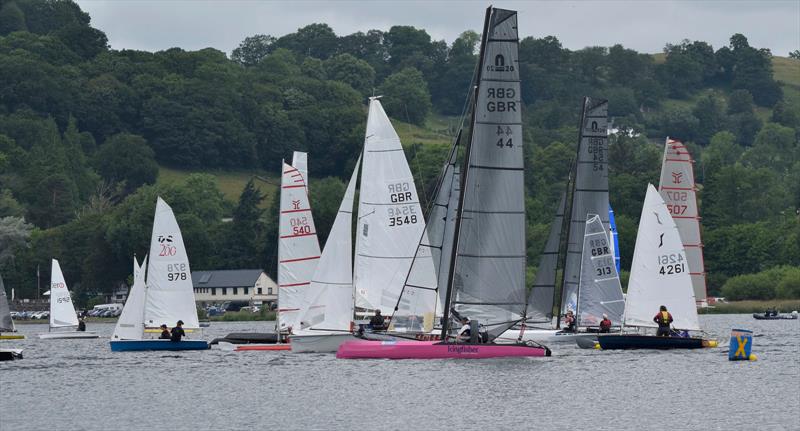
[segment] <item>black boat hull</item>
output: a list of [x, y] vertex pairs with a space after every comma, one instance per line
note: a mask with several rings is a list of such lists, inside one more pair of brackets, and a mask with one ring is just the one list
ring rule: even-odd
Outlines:
[[628, 334], [608, 334], [598, 336], [598, 341], [602, 349], [607, 350], [630, 349], [695, 349], [709, 346], [708, 341], [701, 338], [689, 337], [664, 337], [652, 335]]
[[798, 319], [798, 314], [791, 314], [772, 316], [766, 316], [762, 313], [754, 313], [753, 318], [760, 320], [794, 320]]
[[267, 333], [246, 332], [244, 333], [231, 333], [222, 338], [217, 338], [208, 343], [212, 345], [222, 342], [227, 342], [233, 344], [274, 344], [278, 342], [277, 338], [277, 334], [273, 332]]

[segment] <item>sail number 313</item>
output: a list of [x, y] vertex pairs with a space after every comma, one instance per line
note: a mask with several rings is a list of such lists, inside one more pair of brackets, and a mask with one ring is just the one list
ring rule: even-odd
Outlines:
[[682, 254], [676, 253], [671, 254], [666, 254], [657, 256], [659, 268], [659, 274], [665, 275], [678, 274], [686, 271], [685, 263], [685, 259]]
[[188, 280], [187, 268], [187, 264], [183, 263], [178, 264], [167, 264], [167, 280], [169, 281]]

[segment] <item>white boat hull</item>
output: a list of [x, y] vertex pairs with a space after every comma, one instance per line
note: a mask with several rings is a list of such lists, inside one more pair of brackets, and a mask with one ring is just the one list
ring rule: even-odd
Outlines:
[[312, 334], [303, 333], [290, 336], [291, 351], [294, 353], [335, 353], [341, 344], [347, 341], [356, 339], [352, 334], [343, 332], [331, 333], [324, 333]]
[[93, 332], [83, 332], [76, 331], [72, 332], [56, 332], [42, 333], [37, 336], [41, 339], [84, 339], [99, 338], [99, 335]]
[[[533, 341], [545, 344], [563, 343], [570, 344], [575, 344], [577, 338], [594, 339], [598, 338], [596, 333], [566, 332], [560, 330], [530, 329], [524, 332], [522, 341]], [[518, 341], [520, 329], [510, 329], [499, 336], [495, 342], [502, 343], [510, 343]]]

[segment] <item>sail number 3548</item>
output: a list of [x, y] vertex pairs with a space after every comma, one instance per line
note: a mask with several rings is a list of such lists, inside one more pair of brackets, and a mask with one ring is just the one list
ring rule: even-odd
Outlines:
[[659, 274], [665, 275], [678, 274], [684, 272], [686, 272], [685, 259], [682, 254], [676, 253], [671, 254], [666, 254], [657, 256], [659, 268]]

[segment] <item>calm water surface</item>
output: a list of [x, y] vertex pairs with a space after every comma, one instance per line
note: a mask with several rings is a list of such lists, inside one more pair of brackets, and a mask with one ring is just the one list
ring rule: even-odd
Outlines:
[[[380, 360], [344, 361], [325, 354], [294, 355], [288, 352], [227, 352], [216, 350], [177, 353], [137, 352], [112, 353], [107, 345], [113, 324], [89, 324], [104, 337], [98, 340], [39, 340], [34, 334], [46, 331], [46, 325], [28, 324], [18, 326], [29, 339], [1, 342], [3, 347], [25, 348], [22, 361], [0, 362], [0, 430], [88, 430], [129, 429], [133, 430], [316, 429], [515, 429], [606, 430], [749, 429], [800, 430], [800, 326], [798, 321], [757, 321], [748, 315], [701, 316], [701, 324], [721, 341], [721, 348], [690, 351], [595, 351], [553, 345], [554, 357], [530, 359], [396, 361]], [[755, 330], [754, 349], [758, 362], [728, 362], [726, 353], [731, 327]], [[268, 331], [272, 324], [264, 322], [215, 323], [204, 331], [206, 339], [244, 330]]]

